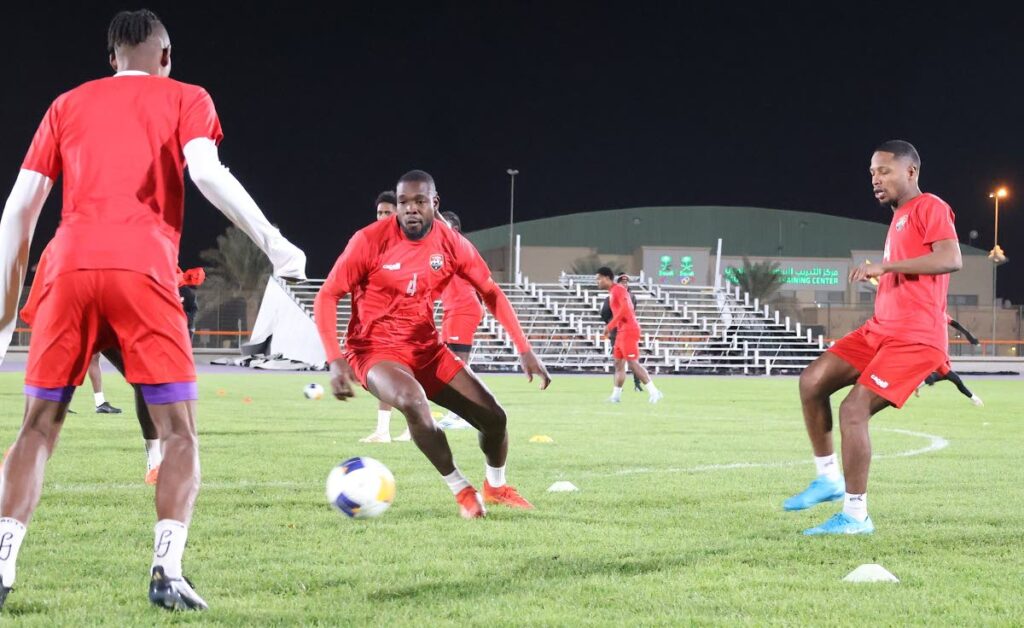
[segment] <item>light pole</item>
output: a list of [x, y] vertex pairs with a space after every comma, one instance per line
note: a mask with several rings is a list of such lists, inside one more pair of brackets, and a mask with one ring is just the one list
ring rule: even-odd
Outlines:
[[994, 199], [995, 211], [994, 245], [988, 256], [993, 264], [993, 280], [992, 323], [992, 335], [991, 335], [993, 351], [992, 355], [996, 356], [997, 351], [996, 338], [997, 310], [997, 266], [1006, 261], [1006, 257], [998, 242], [998, 232], [999, 200], [1007, 198], [1009, 192], [1005, 187], [1001, 187], [989, 194], [989, 198]]
[[510, 283], [515, 282], [514, 273], [514, 186], [515, 176], [519, 174], [519, 170], [510, 168], [506, 171], [510, 178], [510, 215], [509, 238], [509, 259], [507, 276]]

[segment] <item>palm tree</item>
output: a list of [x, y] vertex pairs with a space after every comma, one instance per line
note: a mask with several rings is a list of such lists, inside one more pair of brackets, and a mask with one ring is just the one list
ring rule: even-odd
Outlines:
[[599, 255], [594, 252], [586, 256], [578, 258], [574, 261], [571, 270], [572, 274], [581, 275], [595, 275], [598, 269], [604, 266], [612, 267], [612, 271], [615, 276], [621, 275], [624, 271], [620, 265], [610, 263], [603, 261]]
[[251, 328], [254, 323], [267, 280], [272, 271], [272, 265], [266, 256], [245, 233], [234, 226], [229, 226], [224, 235], [216, 237], [217, 246], [200, 252], [199, 257], [209, 264], [206, 268], [207, 279], [203, 286], [203, 297], [200, 302], [205, 311], [215, 308], [232, 299], [239, 299], [245, 302], [245, 325]]
[[727, 276], [731, 275], [742, 290], [750, 294], [751, 299], [757, 299], [763, 303], [769, 300], [783, 284], [783, 279], [779, 272], [779, 263], [771, 261], [753, 263], [744, 255], [742, 268], [728, 267], [726, 272]]

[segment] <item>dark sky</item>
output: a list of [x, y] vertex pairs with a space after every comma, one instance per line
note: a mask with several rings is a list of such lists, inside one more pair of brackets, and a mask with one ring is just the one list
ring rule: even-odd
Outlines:
[[[424, 168], [436, 176], [444, 207], [460, 212], [467, 230], [508, 223], [508, 167], [518, 167], [516, 217], [522, 220], [578, 211], [649, 205], [722, 204], [805, 210], [888, 222], [871, 195], [867, 163], [875, 143], [897, 137], [914, 142], [923, 156], [922, 187], [952, 203], [963, 242], [974, 228], [981, 248], [992, 246], [993, 212], [987, 194], [997, 183], [1009, 186], [1014, 196], [1000, 207], [1000, 242], [1012, 261], [1000, 270], [1000, 295], [1024, 303], [1024, 279], [1014, 268], [1024, 260], [1024, 139], [1021, 14], [997, 13], [975, 3], [948, 9], [927, 5], [840, 3], [845, 8], [784, 8], [784, 3], [696, 8], [660, 2], [618, 2], [614, 7], [558, 2], [463, 2], [321, 8], [296, 1], [257, 11], [256, 4], [151, 2], [172, 34], [175, 78], [207, 87], [217, 104], [226, 136], [220, 152], [223, 159], [281, 230], [308, 252], [311, 275], [324, 275], [352, 232], [372, 220], [372, 199], [409, 168]], [[53, 97], [79, 83], [109, 73], [105, 52], [106, 26], [122, 4], [94, 3], [21, 3], [4, 14], [0, 137], [0, 188], [9, 189], [37, 123]], [[228, 223], [190, 186], [181, 265], [190, 267]], [[55, 228], [60, 195], [53, 194], [37, 232], [36, 255]]]

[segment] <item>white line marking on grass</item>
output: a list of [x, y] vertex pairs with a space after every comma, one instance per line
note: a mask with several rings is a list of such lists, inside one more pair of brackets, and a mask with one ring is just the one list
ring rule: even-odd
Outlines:
[[[612, 473], [598, 475], [613, 476], [654, 473], [697, 473], [701, 472], [756, 468], [782, 468], [810, 464], [807, 460], [794, 461], [766, 462], [740, 462], [724, 464], [710, 464], [684, 468], [674, 467], [659, 469], [645, 467], [640, 468], [625, 469]], [[950, 442], [941, 436], [895, 428], [874, 428], [879, 431], [892, 432], [909, 436], [924, 438], [929, 440], [929, 444], [925, 447], [888, 454], [873, 455], [873, 459], [908, 457], [929, 453], [943, 449], [949, 446]]]
[[[136, 483], [55, 483], [51, 485], [44, 486], [44, 494], [51, 492], [81, 493], [100, 492], [110, 490], [153, 490], [153, 487], [147, 485], [140, 481]], [[211, 482], [203, 482], [200, 486], [200, 494], [205, 490], [234, 490], [250, 488], [259, 489], [284, 489], [307, 488], [313, 485], [307, 482], [286, 481], [257, 482], [242, 480], [241, 481]]]

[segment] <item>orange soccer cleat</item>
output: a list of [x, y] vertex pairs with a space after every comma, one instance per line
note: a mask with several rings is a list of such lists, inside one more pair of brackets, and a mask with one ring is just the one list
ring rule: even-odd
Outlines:
[[507, 484], [497, 488], [493, 487], [485, 480], [483, 494], [485, 503], [490, 504], [499, 504], [514, 508], [528, 509], [532, 509], [535, 507], [520, 495], [515, 488]]
[[148, 470], [145, 476], [145, 483], [148, 485], [155, 485], [157, 484], [160, 465], [158, 465]]
[[461, 490], [455, 497], [460, 509], [460, 516], [465, 519], [483, 518], [487, 513], [480, 495], [472, 485]]

